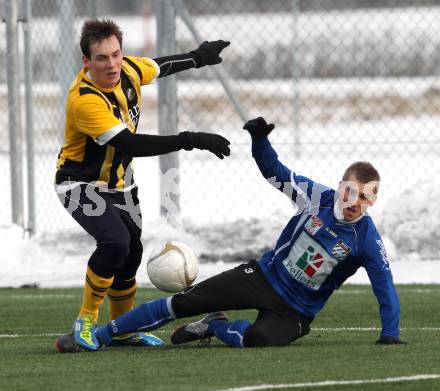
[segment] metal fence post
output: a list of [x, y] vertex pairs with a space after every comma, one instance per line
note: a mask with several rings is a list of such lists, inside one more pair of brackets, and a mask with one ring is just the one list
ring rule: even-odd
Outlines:
[[[180, 212], [179, 165], [179, 158], [178, 153], [170, 153], [159, 157], [160, 173], [160, 189], [161, 215], [166, 216]], [[176, 13], [175, 0], [161, 0], [154, 3], [156, 17], [157, 45], [157, 57], [174, 54], [176, 50], [175, 23]], [[176, 133], [177, 129], [177, 87], [175, 75], [158, 80], [158, 109], [159, 131], [159, 135], [167, 135]], [[172, 209], [169, 208], [171, 202]], [[169, 182], [171, 178], [173, 183]]]
[[[243, 107], [238, 98], [231, 88], [227, 79], [226, 73], [224, 72], [223, 68], [218, 66], [212, 68], [223, 87], [227, 96], [231, 102], [242, 121], [245, 122], [250, 119], [250, 118]], [[176, 0], [176, 11], [183, 21], [191, 33], [197, 43], [200, 44], [203, 42], [202, 38], [198, 32], [192, 20], [183, 0]]]
[[34, 176], [35, 172], [34, 159], [34, 139], [33, 116], [33, 96], [32, 92], [33, 74], [31, 37], [32, 35], [32, 17], [31, 0], [24, 0], [24, 20], [23, 25], [24, 39], [25, 85], [25, 102], [26, 124], [26, 156], [27, 188], [27, 208], [28, 212], [26, 221], [25, 228], [31, 236], [35, 231], [35, 187]]
[[20, 94], [18, 36], [18, 5], [16, 0], [7, 0], [5, 10], [6, 24], [7, 58], [6, 62], [7, 74], [8, 98], [9, 137], [10, 149], [11, 186], [12, 223], [23, 226], [23, 175], [22, 162], [21, 139], [21, 117]]
[[61, 106], [60, 111], [60, 139], [64, 141], [64, 122], [65, 104], [68, 90], [76, 75], [75, 67], [77, 62], [75, 56], [75, 32], [74, 25], [76, 13], [76, 6], [74, 1], [66, 0], [58, 0], [58, 10], [59, 38], [58, 42], [59, 48], [59, 63], [58, 67], [61, 96], [60, 102]]
[[96, 0], [88, 0], [87, 5], [87, 14], [89, 19], [96, 19], [97, 17], [97, 7]]

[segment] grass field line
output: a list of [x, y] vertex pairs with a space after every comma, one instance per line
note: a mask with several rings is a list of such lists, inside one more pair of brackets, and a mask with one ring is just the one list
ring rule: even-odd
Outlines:
[[[312, 328], [312, 331], [337, 332], [344, 331], [381, 331], [381, 328], [375, 327], [342, 327], [330, 328], [318, 327], [316, 328]], [[62, 335], [65, 333], [41, 333], [37, 334], [0, 334], [0, 338], [11, 338], [34, 337], [57, 337]], [[415, 327], [413, 328], [401, 328], [400, 331], [440, 331], [440, 327]], [[155, 330], [153, 334], [167, 334], [170, 332], [166, 330]]]
[[281, 384], [266, 384], [233, 388], [223, 389], [218, 391], [250, 391], [274, 389], [292, 388], [315, 387], [320, 387], [340, 385], [353, 385], [385, 383], [403, 382], [427, 380], [436, 379], [440, 379], [440, 374], [419, 374], [421, 375], [406, 376], [377, 379], [351, 380], [339, 380], [335, 381], [331, 380], [316, 382], [301, 383]]
[[[336, 332], [341, 331], [381, 331], [382, 329], [378, 327], [342, 327], [330, 328], [320, 327], [322, 328], [316, 327], [318, 328], [313, 328], [310, 330], [315, 331], [334, 331]], [[417, 331], [440, 331], [440, 327], [421, 327], [407, 328], [403, 327], [405, 328], [400, 328], [401, 332], [402, 330]]]
[[[45, 299], [71, 299], [77, 297], [77, 295], [71, 294], [64, 294], [62, 293], [52, 294], [24, 294], [22, 295], [18, 294], [4, 295], [0, 295], [1, 298], [32, 300]], [[424, 294], [435, 293], [440, 292], [440, 286], [439, 289], [421, 288], [413, 288], [415, 289], [408, 288], [404, 288], [398, 289], [398, 293], [411, 293]], [[371, 294], [371, 289], [353, 289], [349, 290], [336, 290], [335, 293], [339, 294], [348, 295], [367, 294]]]
[[[440, 289], [418, 288], [410, 289], [412, 288], [398, 288], [398, 293], [414, 293], [423, 294], [436, 293], [440, 292]], [[371, 289], [353, 289], [349, 290], [336, 290], [335, 293], [340, 294], [348, 295], [355, 294], [372, 294]]]
[[16, 294], [14, 294], [9, 296], [7, 295], [1, 297], [13, 299], [24, 299], [26, 300], [37, 299], [71, 299], [79, 296], [72, 294], [26, 294], [22, 295]]

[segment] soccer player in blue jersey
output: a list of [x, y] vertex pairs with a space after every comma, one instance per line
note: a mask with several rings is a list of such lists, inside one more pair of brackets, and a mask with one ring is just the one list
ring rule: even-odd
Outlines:
[[[380, 177], [376, 169], [369, 162], [356, 162], [347, 168], [336, 191], [296, 174], [280, 162], [268, 139], [273, 126], [260, 117], [247, 122], [244, 127], [252, 136], [252, 154], [263, 176], [291, 198], [298, 207], [297, 213], [293, 216], [281, 234], [274, 249], [264, 254], [260, 260], [247, 263], [208, 279], [174, 296], [146, 302], [122, 316], [97, 329], [94, 337], [98, 345], [109, 344], [116, 335], [139, 330], [153, 330], [175, 319], [208, 313], [202, 320], [178, 327], [171, 335], [171, 343], [178, 344], [215, 336], [228, 345], [235, 347], [247, 347], [284, 346], [309, 333], [310, 324], [324, 306], [331, 294], [361, 267], [366, 269], [379, 305], [382, 328], [378, 344], [401, 344], [399, 333], [400, 305], [382, 240], [370, 216], [366, 214], [367, 209], [375, 203], [378, 194]], [[257, 319], [252, 323], [246, 320], [229, 321], [221, 310], [258, 309]]]

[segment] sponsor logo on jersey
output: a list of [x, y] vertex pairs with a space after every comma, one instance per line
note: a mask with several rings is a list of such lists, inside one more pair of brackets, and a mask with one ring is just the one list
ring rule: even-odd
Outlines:
[[304, 226], [305, 230], [311, 235], [313, 236], [322, 228], [324, 224], [323, 223], [319, 217], [315, 215], [312, 215], [311, 217]]
[[136, 105], [129, 109], [128, 112], [130, 118], [134, 126], [136, 127], [139, 121], [140, 113], [140, 109], [138, 104], [136, 104]]
[[351, 249], [350, 247], [341, 240], [339, 240], [332, 250], [332, 253], [335, 258], [339, 260], [342, 260], [346, 258]]
[[315, 251], [315, 249], [310, 245], [304, 252], [301, 257], [297, 260], [296, 265], [306, 273], [311, 278], [316, 272], [323, 264], [323, 257], [320, 253]]
[[318, 290], [330, 274], [337, 263], [336, 259], [330, 256], [327, 250], [303, 231], [292, 247], [287, 257], [282, 262], [291, 277], [303, 285], [315, 290]]
[[129, 101], [133, 100], [135, 96], [135, 92], [132, 88], [128, 88], [126, 92], [127, 92], [127, 97]]

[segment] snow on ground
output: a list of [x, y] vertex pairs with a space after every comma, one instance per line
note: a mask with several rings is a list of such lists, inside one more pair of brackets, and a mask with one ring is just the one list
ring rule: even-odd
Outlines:
[[[87, 261], [94, 248], [93, 240], [81, 233], [66, 236], [58, 235], [45, 235], [27, 239], [23, 237], [22, 230], [17, 227], [0, 227], [0, 235], [3, 239], [1, 260], [2, 270], [0, 277], [0, 287], [36, 286], [45, 288], [64, 287], [79, 287], [83, 285]], [[211, 231], [210, 236], [203, 237], [200, 231], [195, 230], [191, 233], [191, 228], [174, 227], [161, 220], [157, 220], [153, 226], [154, 228], [144, 240], [145, 249], [143, 261], [138, 272], [138, 281], [141, 286], [147, 286], [151, 285], [146, 273], [146, 260], [151, 252], [167, 240], [174, 239], [190, 245], [199, 256], [206, 259], [206, 254], [215, 254], [215, 248], [220, 246], [214, 245], [215, 231]], [[440, 260], [421, 261], [416, 257], [398, 260], [392, 260], [391, 267], [396, 283], [405, 284], [418, 283], [422, 284], [435, 283], [440, 283]], [[234, 239], [236, 231], [229, 235], [231, 244], [222, 239], [221, 247], [225, 255], [224, 259], [217, 257], [215, 262], [201, 262], [197, 283], [211, 276], [235, 266], [244, 261], [257, 257], [259, 254], [244, 253], [242, 259], [236, 259], [233, 263], [227, 254], [235, 254]], [[360, 269], [347, 283], [360, 284], [368, 284], [369, 280], [364, 270]], [[256, 226], [256, 237], [266, 234]], [[225, 236], [224, 229], [220, 229], [216, 232], [219, 237]]]
[[[438, 191], [425, 195], [438, 184], [433, 184], [440, 161], [438, 134], [440, 119], [428, 110], [420, 113], [416, 109], [418, 100], [436, 98], [439, 87], [438, 77], [420, 78], [377, 78], [277, 80], [232, 80], [231, 85], [244, 104], [256, 111], [270, 98], [291, 106], [297, 94], [307, 103], [328, 100], [343, 101], [328, 121], [320, 121], [320, 114], [332, 107], [308, 106], [300, 109], [308, 118], [294, 127], [290, 114], [280, 119], [271, 107], [258, 114], [269, 113], [278, 126], [271, 139], [283, 162], [296, 171], [331, 186], [335, 185], [347, 163], [356, 160], [370, 160], [379, 167], [383, 178], [380, 199], [371, 211], [374, 219], [397, 244], [397, 251], [390, 251], [393, 245], [390, 240], [388, 251], [394, 253], [392, 267], [397, 283], [440, 283], [439, 250], [437, 236], [439, 220], [431, 211], [437, 210]], [[250, 155], [250, 142], [240, 123], [230, 120], [231, 110], [229, 102], [223, 109], [200, 105], [184, 114], [194, 122], [178, 122], [184, 130], [222, 131], [231, 140], [232, 156], [220, 162], [205, 152], [181, 152], [180, 195], [184, 228], [169, 226], [159, 219], [160, 190], [158, 158], [136, 159], [136, 176], [144, 219], [145, 260], [154, 247], [168, 239], [179, 240], [190, 245], [202, 259], [199, 280], [243, 261], [257, 257], [273, 243], [291, 215], [292, 207], [288, 199], [270, 187], [260, 175]], [[374, 50], [368, 57], [397, 62], [406, 49], [416, 46], [421, 58], [432, 62], [439, 38], [439, 6], [430, 8], [347, 12], [303, 13], [296, 19], [288, 15], [239, 15], [231, 17], [227, 29], [223, 16], [201, 16], [194, 20], [201, 35], [207, 39], [218, 39], [218, 32], [212, 26], [220, 26], [222, 39], [231, 39], [235, 52], [244, 58], [251, 56], [264, 45], [270, 54], [277, 45], [288, 46], [297, 39], [306, 50], [313, 42], [314, 48], [339, 46], [344, 50], [355, 42], [364, 43], [355, 49], [362, 56], [365, 51]], [[21, 230], [10, 226], [10, 178], [4, 181], [0, 213], [0, 241], [2, 246], [0, 286], [38, 285], [44, 287], [82, 285], [87, 261], [95, 245], [67, 214], [57, 199], [52, 187], [56, 157], [59, 147], [52, 129], [36, 128], [36, 170], [39, 174], [36, 195], [38, 237], [23, 240]], [[116, 18], [125, 32], [125, 46], [128, 52], [152, 47], [155, 40], [154, 20]], [[209, 82], [179, 81], [179, 102], [183, 105], [194, 100], [224, 99], [224, 92], [215, 79]], [[46, 118], [53, 118], [53, 107], [60, 93], [59, 86], [49, 83], [34, 84], [35, 111], [36, 123], [47, 125]], [[53, 48], [55, 34], [39, 34], [40, 29], [46, 31], [50, 23], [58, 25], [58, 21], [41, 19], [34, 24], [35, 47]], [[374, 105], [395, 103], [392, 98], [412, 109], [399, 111], [392, 117]], [[142, 91], [152, 111], [156, 105], [156, 86], [150, 86]], [[202, 110], [214, 111], [213, 129], [204, 127], [211, 117], [207, 116], [200, 129], [193, 128], [206, 113]], [[288, 20], [288, 31], [276, 28], [265, 34], [249, 26], [280, 26]], [[415, 197], [401, 196], [422, 179], [430, 185], [414, 190]], [[180, 28], [179, 40], [195, 45], [186, 28]], [[349, 282], [368, 283], [365, 273], [358, 272]], [[142, 115], [148, 119], [148, 131], [157, 128], [155, 115]], [[8, 173], [8, 156], [4, 153], [0, 158], [0, 167]], [[370, 99], [371, 107], [355, 108], [357, 100]], [[139, 280], [144, 285], [147, 281], [144, 264], [140, 267]], [[388, 41], [395, 45], [389, 48], [390, 58], [384, 56], [383, 45]], [[359, 56], [348, 56], [351, 65], [359, 66]], [[259, 101], [245, 100], [241, 95], [258, 96]], [[423, 251], [407, 239], [411, 237], [428, 251]], [[306, 59], [308, 65], [320, 62], [318, 57]], [[417, 40], [400, 43], [419, 34], [422, 44]], [[4, 84], [0, 86], [0, 96], [4, 96], [7, 88]], [[376, 115], [362, 122], [371, 110]], [[400, 253], [404, 250], [413, 251], [409, 255]], [[348, 97], [355, 103], [346, 105]], [[430, 254], [437, 259], [428, 262]], [[233, 50], [228, 58], [233, 63]]]
[[[296, 171], [334, 188], [347, 163], [357, 160], [369, 160], [379, 167], [383, 180], [379, 200], [370, 211], [374, 220], [397, 245], [396, 261], [392, 266], [397, 283], [417, 283], [440, 282], [438, 243], [437, 237], [440, 221], [436, 216], [439, 183], [436, 174], [440, 163], [438, 138], [439, 118], [427, 115], [389, 118], [383, 120], [322, 125], [314, 124], [307, 129], [299, 152], [293, 142], [286, 142], [292, 135], [292, 130], [282, 126], [278, 126], [271, 139], [283, 162]], [[290, 200], [270, 186], [259, 172], [251, 156], [249, 136], [239, 128], [223, 130], [231, 140], [232, 156], [222, 162], [205, 151], [181, 152], [180, 157], [180, 196], [183, 220], [180, 227], [174, 228], [159, 220], [160, 191], [158, 158], [140, 158], [135, 161], [135, 177], [139, 187], [139, 196], [144, 219], [143, 236], [146, 260], [152, 248], [167, 239], [179, 240], [191, 246], [202, 260], [200, 279], [213, 274], [238, 262], [258, 257], [272, 245], [292, 214], [293, 210]], [[2, 245], [0, 286], [19, 286], [30, 283], [49, 287], [60, 286], [81, 286], [86, 264], [95, 244], [65, 211], [53, 190], [53, 179], [57, 150], [40, 151], [35, 162], [39, 175], [36, 196], [38, 236], [30, 240], [22, 239], [22, 231], [10, 226], [10, 209], [8, 200], [0, 200], [5, 207], [0, 210], [0, 241]], [[411, 245], [407, 237], [415, 238], [426, 249], [438, 249], [430, 253]], [[359, 272], [351, 281], [356, 283], [369, 281]], [[8, 155], [0, 155], [0, 167], [8, 167]], [[143, 264], [139, 274], [140, 283], [147, 283]], [[345, 135], [355, 135], [355, 144], [345, 139]], [[9, 195], [8, 180], [2, 196]], [[413, 251], [408, 256], [403, 250]], [[411, 197], [408, 189], [414, 189]], [[438, 259], [427, 262], [430, 257]]]

